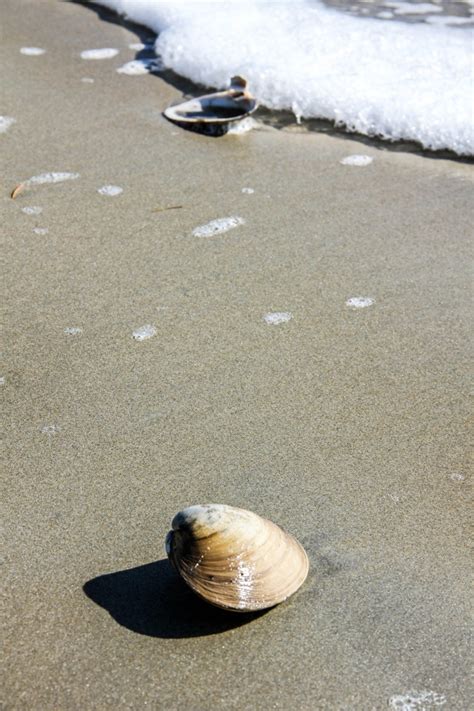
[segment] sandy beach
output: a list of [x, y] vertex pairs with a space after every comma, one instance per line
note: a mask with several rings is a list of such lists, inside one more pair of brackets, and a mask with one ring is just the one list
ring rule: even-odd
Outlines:
[[[465, 161], [328, 131], [308, 131], [293, 125], [280, 130], [258, 114], [259, 128], [245, 134], [212, 138], [182, 130], [163, 119], [162, 110], [196, 87], [170, 73], [129, 77], [115, 70], [138, 54], [128, 47], [153, 35], [145, 29], [113, 21], [113, 14], [74, 2], [2, 0], [2, 113], [16, 120], [0, 136], [4, 322], [0, 389], [5, 422], [2, 574], [5, 614], [2, 709], [46, 711], [129, 709], [368, 711], [380, 709], [466, 711], [471, 707], [468, 519], [470, 484], [465, 445], [469, 417], [467, 377], [471, 284], [469, 236], [473, 217], [472, 167]], [[215, 501], [250, 509], [282, 525], [304, 544], [310, 559], [310, 578], [288, 602], [256, 617], [227, 614], [196, 599], [165, 560], [164, 541], [172, 516], [186, 505]], [[196, 227], [232, 215], [243, 224], [209, 239], [192, 235]], [[30, 177], [52, 172], [79, 174], [61, 183], [30, 184], [12, 201], [10, 190]], [[119, 54], [103, 61], [81, 59], [82, 50], [117, 47]], [[358, 153], [374, 159], [366, 166], [343, 165], [340, 160]], [[147, 324], [157, 329], [152, 337], [138, 341], [132, 334]], [[265, 315], [288, 313], [285, 323], [267, 323]], [[46, 49], [42, 55], [21, 54], [22, 46]], [[123, 189], [116, 196], [97, 192], [106, 185]]]

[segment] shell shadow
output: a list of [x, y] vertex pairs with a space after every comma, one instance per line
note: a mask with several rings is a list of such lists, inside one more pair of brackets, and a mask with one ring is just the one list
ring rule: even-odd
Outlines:
[[162, 560], [133, 568], [95, 577], [84, 584], [83, 590], [88, 598], [108, 611], [112, 618], [121, 625], [136, 633], [153, 637], [168, 638], [184, 638], [204, 636], [221, 633], [245, 625], [269, 611], [263, 611], [252, 613], [233, 613], [213, 607], [196, 596], [184, 583], [175, 572], [167, 560]]

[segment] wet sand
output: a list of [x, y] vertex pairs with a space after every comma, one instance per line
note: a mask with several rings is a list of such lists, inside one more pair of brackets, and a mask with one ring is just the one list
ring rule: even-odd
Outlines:
[[[347, 137], [269, 128], [215, 139], [179, 130], [160, 115], [187, 85], [157, 76], [127, 76], [114, 71], [137, 54], [127, 46], [141, 39], [134, 30], [100, 19], [94, 10], [63, 1], [4, 0], [2, 7], [2, 112], [17, 121], [0, 137], [3, 164], [1, 186], [3, 253], [6, 259], [1, 393], [6, 415], [3, 580], [7, 618], [2, 700], [4, 709], [338, 709], [469, 709], [469, 560], [467, 544], [469, 481], [464, 445], [468, 422], [467, 377], [470, 282], [468, 236], [473, 214], [470, 166]], [[299, 538], [308, 550], [312, 569], [305, 585], [290, 601], [254, 619], [210, 609], [185, 589], [166, 563], [163, 542], [173, 513], [188, 504], [212, 501], [246, 507], [278, 522]], [[32, 185], [11, 201], [10, 189], [29, 177], [51, 171], [81, 174], [65, 183]], [[229, 215], [243, 218], [244, 224], [214, 238], [193, 237], [195, 227]], [[109, 60], [82, 60], [81, 50], [114, 47], [121, 53]], [[369, 155], [374, 161], [365, 167], [340, 165], [351, 154]], [[291, 313], [290, 321], [268, 325], [263, 316], [275, 312]], [[345, 305], [350, 297], [371, 297], [375, 303], [362, 309]], [[146, 324], [157, 330], [148, 340], [134, 340], [132, 333]], [[104, 184], [124, 188], [115, 198], [97, 192]], [[46, 48], [42, 56], [21, 55], [20, 47]], [[29, 205], [43, 210], [35, 216], [21, 211]]]

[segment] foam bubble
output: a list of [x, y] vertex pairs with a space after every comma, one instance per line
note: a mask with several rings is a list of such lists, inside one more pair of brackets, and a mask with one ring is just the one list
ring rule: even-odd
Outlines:
[[[474, 153], [474, 133], [472, 129], [472, 33], [421, 23], [381, 22], [376, 18], [356, 17], [336, 11], [317, 0], [294, 0], [290, 2], [264, 2], [260, 1], [195, 3], [148, 0], [99, 0], [104, 4], [151, 28], [158, 33], [155, 49], [167, 67], [199, 84], [223, 89], [231, 76], [240, 73], [248, 79], [250, 90], [269, 109], [291, 110], [301, 118], [314, 117], [328, 119], [348, 130], [392, 140], [403, 139], [413, 140], [430, 149], [450, 149], [462, 155]], [[441, 17], [433, 2], [429, 9]], [[411, 12], [418, 5], [410, 3]]]
[[245, 187], [243, 188], [242, 188], [241, 192], [245, 194], [254, 194], [255, 190], [249, 187]]
[[0, 116], [0, 133], [6, 132], [16, 121], [14, 118], [7, 116]]
[[0, 378], [0, 386], [1, 386], [5, 385], [6, 381], [5, 377], [3, 376], [1, 377]]
[[368, 307], [374, 304], [375, 300], [370, 297], [350, 297], [346, 302], [346, 306], [359, 309]]
[[46, 425], [41, 428], [41, 433], [51, 436], [55, 435], [61, 430], [60, 426], [55, 424], [50, 424], [52, 425]]
[[219, 234], [224, 233], [245, 223], [241, 217], [235, 216], [230, 217], [221, 218], [213, 220], [208, 223], [199, 226], [194, 229], [192, 233], [194, 237], [211, 237]]
[[66, 181], [76, 179], [80, 177], [80, 173], [60, 172], [51, 172], [47, 173], [44, 173], [31, 177], [24, 183], [28, 185], [38, 184], [42, 184], [57, 183]]
[[86, 83], [93, 84], [95, 80], [93, 78], [87, 77], [83, 77], [82, 79], [81, 77], [81, 82]]
[[105, 185], [100, 188], [96, 191], [100, 194], [112, 197], [119, 195], [123, 192], [123, 188], [113, 185]]
[[156, 58], [146, 58], [142, 59], [136, 59], [128, 62], [115, 70], [119, 73], [134, 76], [145, 75], [154, 72], [162, 71], [164, 67], [161, 61]]
[[251, 117], [247, 117], [239, 121], [232, 123], [229, 128], [227, 133], [230, 134], [239, 135], [244, 134], [258, 127], [258, 122]]
[[20, 49], [20, 53], [24, 55], [31, 56], [38, 56], [43, 55], [46, 51], [45, 49], [37, 47], [23, 47]]
[[73, 336], [78, 335], [82, 332], [82, 328], [78, 327], [67, 327], [63, 330], [66, 335], [70, 335]]
[[267, 324], [272, 325], [276, 325], [287, 322], [292, 319], [292, 314], [289, 312], [271, 312], [264, 315], [263, 319]]
[[89, 60], [100, 60], [112, 58], [116, 56], [119, 52], [119, 50], [114, 48], [100, 48], [98, 49], [94, 49], [86, 50], [82, 51], [80, 55], [82, 59]]
[[390, 707], [396, 711], [427, 711], [435, 707], [443, 706], [447, 701], [446, 697], [442, 694], [432, 691], [425, 690], [420, 692], [412, 691], [406, 693], [390, 697], [389, 702]]
[[43, 210], [43, 208], [38, 206], [28, 206], [21, 208], [22, 212], [28, 215], [40, 215]]
[[48, 234], [49, 230], [48, 228], [35, 227], [34, 229], [33, 227], [33, 232], [38, 235], [44, 235]]
[[457, 25], [459, 26], [474, 23], [474, 19], [472, 16], [468, 17], [464, 17], [444, 15], [439, 16], [435, 15], [426, 17], [424, 21], [432, 25], [447, 26], [453, 26]]
[[454, 481], [464, 481], [465, 479], [465, 475], [460, 472], [454, 472], [450, 474], [450, 479]]
[[133, 331], [132, 336], [134, 340], [139, 341], [143, 341], [151, 338], [156, 335], [157, 330], [155, 326], [148, 324]]
[[144, 42], [132, 43], [127, 46], [132, 50], [136, 51], [140, 51], [147, 50], [152, 51], [154, 46], [155, 39], [151, 37], [149, 39]]
[[344, 158], [339, 162], [343, 165], [357, 166], [361, 167], [366, 166], [373, 162], [373, 158], [369, 156], [365, 155], [354, 154]]
[[425, 3], [421, 2], [417, 3], [408, 2], [400, 0], [393, 0], [384, 2], [384, 6], [394, 8], [395, 15], [406, 15], [434, 13], [442, 12], [442, 8], [431, 3]]

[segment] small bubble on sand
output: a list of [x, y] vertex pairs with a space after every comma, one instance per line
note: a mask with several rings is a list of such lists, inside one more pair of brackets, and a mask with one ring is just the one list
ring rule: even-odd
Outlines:
[[91, 60], [99, 60], [112, 58], [116, 56], [119, 52], [119, 50], [115, 48], [100, 48], [98, 49], [94, 49], [86, 50], [82, 51], [80, 55], [82, 59]]
[[60, 431], [60, 427], [55, 424], [51, 424], [53, 425], [46, 425], [41, 428], [41, 433], [51, 436], [56, 434]]
[[81, 82], [86, 83], [93, 84], [95, 80], [93, 78], [87, 77], [83, 77], [82, 79], [81, 77]]
[[43, 55], [46, 51], [45, 49], [37, 47], [23, 47], [19, 50], [23, 55], [32, 56], [38, 56]]
[[375, 303], [374, 299], [370, 297], [350, 297], [346, 302], [346, 306], [353, 308], [357, 308], [357, 309], [369, 307]]
[[245, 187], [243, 188], [242, 188], [241, 192], [245, 194], [254, 194], [255, 190], [249, 187]]
[[373, 158], [369, 156], [365, 155], [351, 155], [342, 159], [340, 162], [343, 165], [356, 166], [361, 167], [366, 166], [373, 162]]
[[48, 234], [49, 230], [48, 228], [35, 227], [34, 229], [33, 227], [33, 232], [38, 235], [44, 235]]
[[436, 707], [443, 706], [447, 700], [445, 696], [436, 692], [430, 691], [423, 691], [419, 692], [414, 691], [390, 697], [389, 702], [389, 706], [395, 711], [428, 711]]
[[98, 189], [97, 191], [99, 194], [108, 196], [113, 197], [118, 195], [122, 193], [123, 192], [123, 188], [113, 185], [105, 185]]
[[230, 217], [221, 218], [213, 220], [208, 223], [199, 226], [194, 229], [192, 233], [194, 237], [211, 237], [215, 235], [224, 233], [245, 223], [241, 217], [233, 216]]
[[133, 76], [145, 75], [153, 72], [158, 72], [164, 70], [164, 65], [157, 57], [152, 58], [136, 59], [126, 63], [115, 70], [119, 73]]
[[272, 325], [276, 325], [287, 322], [292, 319], [292, 314], [289, 312], [271, 312], [264, 315], [263, 319], [267, 324]]
[[38, 206], [26, 206], [21, 209], [22, 212], [28, 215], [39, 215], [43, 210], [43, 208]]
[[454, 472], [450, 474], [450, 479], [454, 481], [460, 482], [465, 480], [465, 475], [460, 472]]
[[50, 173], [45, 173], [34, 176], [29, 179], [25, 181], [25, 185], [57, 183], [78, 178], [81, 176], [77, 173], [61, 172], [48, 172]]
[[0, 116], [0, 133], [6, 132], [16, 121], [13, 117], [5, 116], [1, 115], [3, 116]]
[[132, 336], [134, 340], [141, 341], [146, 340], [152, 337], [156, 334], [157, 331], [154, 325], [147, 324], [133, 331]]
[[6, 385], [5, 384], [6, 380], [4, 376], [3, 376], [1, 377], [0, 378], [0, 386]]
[[257, 121], [251, 117], [247, 117], [243, 119], [232, 124], [228, 130], [228, 134], [232, 134], [237, 135], [244, 134], [258, 127]]
[[64, 330], [64, 334], [74, 336], [79, 334], [82, 333], [82, 328], [78, 327], [66, 327]]

